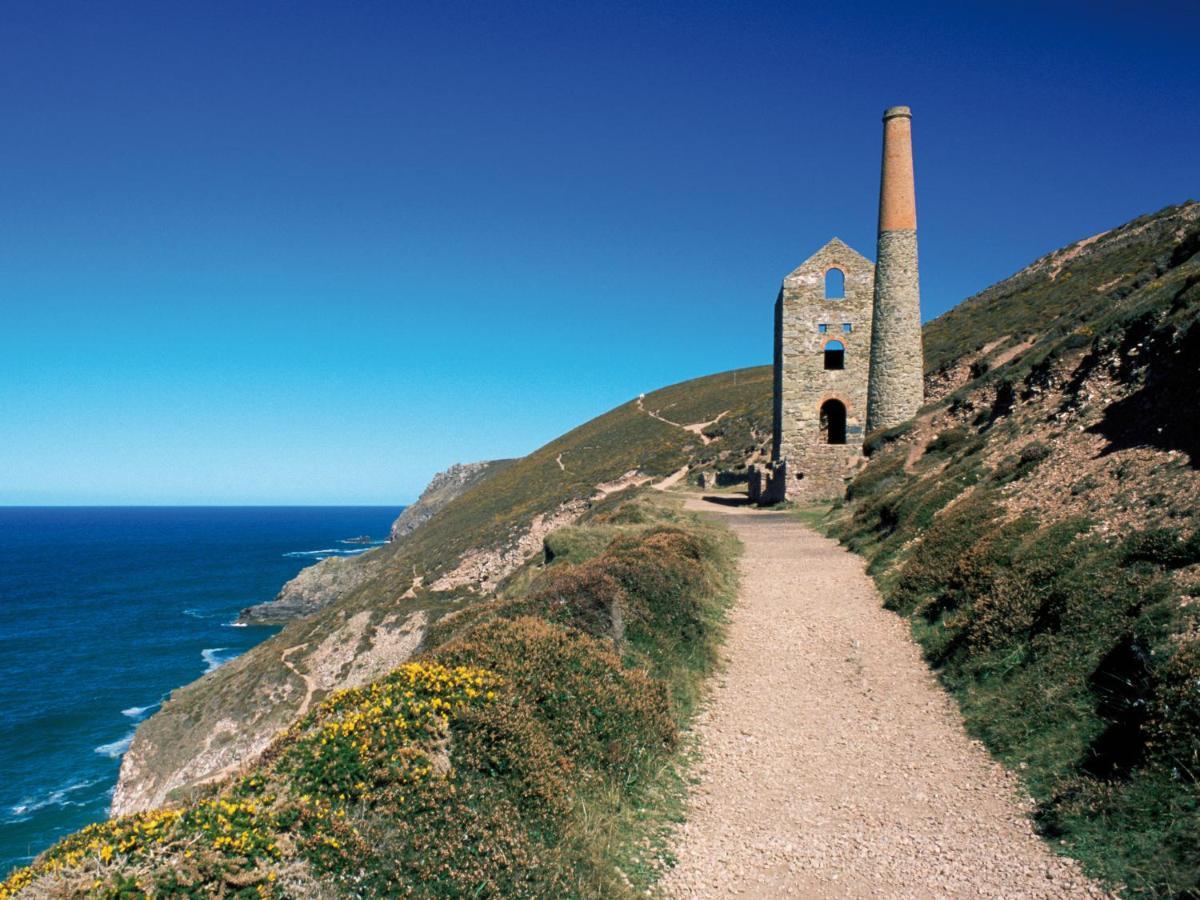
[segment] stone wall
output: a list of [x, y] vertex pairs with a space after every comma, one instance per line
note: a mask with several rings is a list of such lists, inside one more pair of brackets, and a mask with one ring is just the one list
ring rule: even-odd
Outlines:
[[[776, 305], [775, 366], [775, 423], [771, 471], [763, 473], [762, 493], [774, 499], [821, 499], [842, 496], [846, 476], [853, 472], [861, 459], [867, 402], [867, 387], [872, 337], [872, 304], [875, 266], [843, 242], [834, 238], [784, 279]], [[846, 411], [846, 443], [829, 445], [821, 432], [821, 406], [830, 399], [842, 403]], [[826, 273], [835, 267], [844, 273], [844, 298], [825, 298]], [[844, 369], [825, 369], [825, 345], [839, 340], [845, 348]]]

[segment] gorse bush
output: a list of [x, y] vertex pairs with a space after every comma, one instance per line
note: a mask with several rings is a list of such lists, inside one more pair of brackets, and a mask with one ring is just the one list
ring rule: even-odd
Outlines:
[[323, 703], [318, 710], [295, 725], [275, 766], [277, 772], [288, 776], [292, 786], [310, 796], [353, 801], [383, 785], [391, 788], [415, 783], [433, 774], [434, 764], [422, 747], [445, 738], [451, 716], [468, 707], [494, 700], [503, 680], [492, 672], [474, 667], [416, 663], [403, 666], [384, 679], [362, 688], [337, 693]]
[[439, 652], [442, 657], [453, 661], [474, 660], [501, 674], [527, 707], [532, 718], [543, 726], [550, 742], [564, 755], [562, 765], [580, 771], [581, 776], [618, 769], [645, 752], [660, 752], [673, 746], [675, 725], [665, 684], [649, 677], [643, 670], [625, 667], [608, 642], [530, 616], [511, 621], [500, 620], [481, 623]]
[[[616, 896], [644, 891], [647, 873], [620, 868], [622, 847], [599, 842], [597, 819], [626, 816], [653, 791], [661, 791], [695, 687], [711, 665], [731, 576], [729, 537], [636, 499], [634, 514], [624, 516], [621, 503], [604, 504], [594, 534], [580, 526], [548, 544], [575, 548], [522, 580], [513, 595], [465, 609], [431, 631], [427, 653], [369, 685], [332, 694], [277, 739], [246, 776], [192, 803], [94, 825], [61, 841], [0, 885], [0, 900], [31, 890], [100, 897], [275, 897], [320, 895], [457, 897]], [[635, 829], [626, 840], [648, 840]]]

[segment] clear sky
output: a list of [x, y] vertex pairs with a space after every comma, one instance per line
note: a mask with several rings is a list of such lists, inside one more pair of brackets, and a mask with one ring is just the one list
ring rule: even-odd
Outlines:
[[781, 278], [833, 234], [873, 257], [882, 109], [913, 107], [924, 314], [930, 318], [1051, 249], [1200, 193], [1200, 65], [1196, 3], [690, 3], [94, 2], [13, 1], [0, 8], [0, 503], [398, 503], [412, 500], [432, 473], [454, 462], [521, 454], [638, 393], [686, 378], [770, 361], [772, 305]]

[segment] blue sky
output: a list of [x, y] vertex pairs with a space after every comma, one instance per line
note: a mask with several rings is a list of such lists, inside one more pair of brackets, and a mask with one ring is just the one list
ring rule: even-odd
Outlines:
[[398, 503], [412, 500], [432, 473], [454, 462], [521, 454], [638, 393], [700, 374], [770, 362], [772, 304], [781, 277], [834, 234], [873, 257], [882, 109], [897, 103], [913, 107], [924, 312], [929, 319], [1051, 249], [1200, 193], [1197, 15], [1185, 3], [1111, 4], [679, 3], [58, 3], [41, 0], [0, 9], [0, 503]]

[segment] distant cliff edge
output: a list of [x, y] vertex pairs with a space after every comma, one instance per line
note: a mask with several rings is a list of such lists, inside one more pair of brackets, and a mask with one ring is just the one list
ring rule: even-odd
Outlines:
[[[305, 568], [285, 584], [273, 600], [242, 609], [238, 622], [242, 624], [268, 625], [284, 623], [319, 611], [360, 586], [374, 576], [378, 559], [377, 552], [348, 557], [331, 557]], [[456, 464], [436, 474], [415, 503], [405, 508], [392, 525], [390, 538], [393, 542], [407, 537], [453, 500], [467, 491], [511, 460], [494, 460]]]

